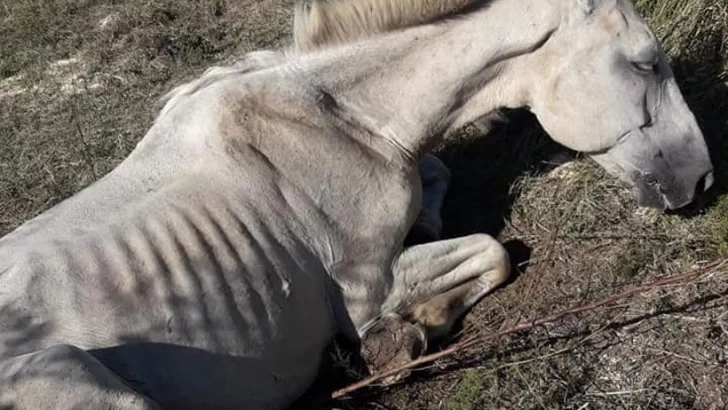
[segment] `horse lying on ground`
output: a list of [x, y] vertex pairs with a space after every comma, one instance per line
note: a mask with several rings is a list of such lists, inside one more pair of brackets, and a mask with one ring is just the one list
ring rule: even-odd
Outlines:
[[[497, 241], [484, 233], [403, 248], [425, 198], [424, 231], [438, 233], [437, 216], [447, 179], [445, 170], [427, 152], [454, 129], [503, 107], [529, 107], [553, 139], [576, 151], [585, 152], [631, 187], [638, 204], [662, 209], [681, 207], [710, 185], [712, 168], [702, 134], [682, 97], [656, 37], [627, 0], [341, 0], [296, 10], [295, 49], [253, 70], [247, 64], [213, 70], [175, 91], [149, 131], [128, 158], [100, 181], [21, 226], [0, 241], [0, 407], [19, 409], [205, 409], [283, 409], [304, 392], [314, 379], [325, 347], [338, 332], [358, 341], [391, 320], [406, 322], [426, 338], [447, 332], [457, 317], [508, 277], [508, 255]], [[431, 174], [420, 182], [420, 167]]]

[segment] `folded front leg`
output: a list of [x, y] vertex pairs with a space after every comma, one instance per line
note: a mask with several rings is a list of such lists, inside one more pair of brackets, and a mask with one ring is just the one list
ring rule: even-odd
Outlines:
[[469, 309], [486, 294], [506, 280], [510, 272], [509, 254], [497, 240], [485, 234], [476, 234], [469, 236], [419, 245], [406, 249], [400, 256], [394, 266], [394, 286], [390, 295], [383, 307], [383, 313], [394, 313], [420, 324], [425, 327], [428, 338], [441, 336], [449, 331], [456, 319]]
[[[465, 237], [428, 243], [407, 248], [399, 257], [393, 268], [394, 286], [390, 295], [383, 307], [381, 315], [360, 330], [362, 356], [371, 372], [378, 373], [397, 368], [419, 356], [425, 350], [428, 340], [447, 334], [456, 320], [485, 295], [506, 280], [510, 271], [509, 256], [501, 244], [488, 235], [477, 234]], [[384, 382], [392, 382], [400, 379], [403, 375], [397, 375]]]

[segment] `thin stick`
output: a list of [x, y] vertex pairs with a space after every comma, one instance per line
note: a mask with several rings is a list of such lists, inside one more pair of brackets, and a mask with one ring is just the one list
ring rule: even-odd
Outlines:
[[462, 350], [497, 339], [503, 336], [529, 329], [556, 321], [567, 315], [577, 314], [592, 311], [626, 298], [665, 286], [683, 283], [690, 281], [714, 272], [728, 264], [728, 258], [684, 273], [656, 280], [652, 282], [636, 286], [627, 290], [595, 301], [587, 304], [567, 309], [548, 316], [529, 321], [525, 321], [497, 332], [481, 336], [472, 336], [457, 343], [448, 348], [435, 353], [423, 356], [404, 365], [381, 373], [375, 374], [343, 388], [335, 391], [331, 394], [330, 399], [340, 399], [355, 391], [375, 383], [383, 379], [413, 368], [454, 354]]

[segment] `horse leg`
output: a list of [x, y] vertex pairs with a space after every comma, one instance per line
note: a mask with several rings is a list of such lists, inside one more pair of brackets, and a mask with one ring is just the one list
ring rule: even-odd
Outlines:
[[429, 242], [440, 239], [442, 229], [441, 210], [449, 184], [451, 175], [449, 170], [443, 162], [435, 156], [430, 154], [426, 154], [419, 163], [419, 171], [422, 187], [422, 206], [417, 218], [408, 235], [406, 242], [409, 245]]
[[424, 327], [428, 339], [442, 337], [448, 334], [456, 320], [464, 314], [488, 293], [507, 279], [507, 275], [501, 277], [499, 273], [489, 273], [468, 281], [440, 294], [436, 295], [429, 300], [418, 304], [412, 309], [405, 313], [405, 319], [419, 324]]
[[[392, 291], [383, 308], [384, 313], [413, 314], [418, 305], [429, 302], [438, 296], [448, 295], [454, 298], [458, 295], [467, 296], [463, 303], [468, 302], [465, 311], [482, 296], [506, 280], [510, 272], [509, 256], [505, 248], [496, 240], [487, 234], [474, 234], [467, 236], [424, 244], [405, 249], [396, 261], [393, 268], [394, 280]], [[454, 289], [472, 287], [474, 292], [459, 292]]]
[[89, 409], [150, 410], [159, 408], [154, 402], [129, 388], [112, 372], [86, 351], [70, 345], [57, 345], [44, 350], [3, 360], [0, 364], [0, 409], [28, 410], [41, 409]]
[[394, 284], [392, 292], [382, 308], [383, 315], [361, 331], [362, 355], [372, 372], [382, 371], [393, 368], [420, 355], [429, 339], [442, 336], [449, 332], [456, 320], [489, 292], [506, 280], [510, 272], [509, 256], [503, 246], [493, 238], [483, 233], [468, 236], [418, 245], [405, 249], [393, 266]]

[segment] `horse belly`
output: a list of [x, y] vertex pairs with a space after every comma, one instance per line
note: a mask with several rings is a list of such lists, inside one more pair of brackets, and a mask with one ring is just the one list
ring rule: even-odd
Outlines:
[[199, 322], [204, 330], [185, 342], [169, 343], [151, 340], [93, 350], [92, 354], [124, 379], [130, 380], [133, 387], [152, 398], [165, 408], [246, 408], [253, 409], [282, 408], [305, 391], [315, 378], [324, 349], [332, 338], [334, 328], [326, 303], [316, 286], [301, 278], [284, 287], [268, 282], [265, 288], [247, 287], [245, 281], [230, 284], [230, 288], [210, 299], [195, 312], [190, 311], [187, 317], [210, 318]]

